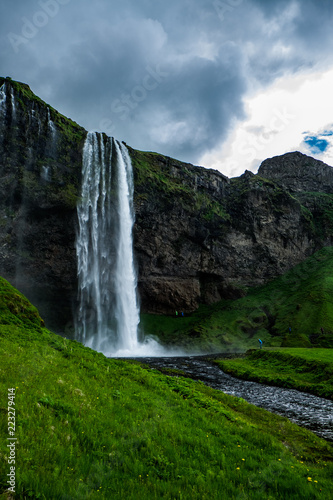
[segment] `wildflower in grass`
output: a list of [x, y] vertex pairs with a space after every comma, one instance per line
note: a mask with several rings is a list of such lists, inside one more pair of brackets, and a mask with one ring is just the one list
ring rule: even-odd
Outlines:
[[240, 467], [237, 467], [236, 470], [240, 470]]
[[306, 479], [310, 482], [313, 480], [311, 479], [313, 478], [309, 477]]

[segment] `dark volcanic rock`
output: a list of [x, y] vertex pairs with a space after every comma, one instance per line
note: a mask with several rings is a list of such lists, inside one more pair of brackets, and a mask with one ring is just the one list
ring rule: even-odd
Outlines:
[[333, 189], [333, 168], [320, 161], [298, 152], [293, 152], [265, 160], [261, 165], [258, 172], [259, 175], [268, 179], [271, 179], [290, 192], [317, 192], [332, 193]]
[[73, 299], [76, 295], [76, 262], [75, 247], [76, 203], [80, 189], [82, 154], [82, 149], [86, 131], [70, 120], [64, 117], [33, 94], [27, 85], [14, 82], [9, 79], [0, 79], [0, 262], [0, 273], [37, 305], [49, 326], [57, 330], [62, 329], [67, 322], [71, 321]]

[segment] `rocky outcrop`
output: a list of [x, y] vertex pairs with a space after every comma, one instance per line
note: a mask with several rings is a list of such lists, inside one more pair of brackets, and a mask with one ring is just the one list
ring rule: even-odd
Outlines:
[[[136, 219], [134, 230], [134, 245], [138, 276], [138, 285], [142, 312], [174, 314], [175, 310], [190, 313], [202, 303], [213, 303], [223, 298], [232, 299], [245, 295], [248, 287], [261, 284], [283, 273], [322, 247], [332, 244], [333, 222], [332, 168], [297, 152], [264, 161], [257, 175], [247, 172], [238, 178], [229, 179], [218, 172], [178, 161], [155, 153], [137, 151], [128, 146], [134, 169], [134, 200]], [[0, 78], [0, 274], [18, 288], [38, 307], [48, 326], [57, 331], [63, 331], [72, 321], [77, 295], [77, 275], [75, 245], [77, 223], [76, 204], [80, 195], [82, 150], [87, 132], [35, 96], [26, 85]]]
[[[332, 241], [330, 230], [320, 236], [316, 234], [315, 224], [312, 215], [297, 199], [274, 183], [248, 172], [239, 178], [226, 181], [223, 190], [203, 201], [198, 191], [191, 190], [191, 201], [179, 193], [168, 197], [155, 186], [150, 192], [148, 179], [145, 185], [146, 197], [137, 186], [138, 203], [136, 209], [135, 245], [140, 273], [140, 294], [144, 309], [153, 312], [171, 312], [175, 309], [193, 310], [201, 303], [212, 303], [222, 299], [236, 298], [245, 294], [247, 287], [261, 284], [283, 273], [310, 255], [322, 245], [330, 245]], [[197, 205], [199, 198], [204, 205], [199, 209]], [[210, 201], [214, 204], [208, 209]]]
[[263, 177], [274, 181], [280, 186], [289, 191], [294, 193], [307, 192], [322, 192], [331, 194], [333, 189], [333, 168], [320, 161], [299, 152], [293, 152], [265, 160], [261, 165], [257, 174]]

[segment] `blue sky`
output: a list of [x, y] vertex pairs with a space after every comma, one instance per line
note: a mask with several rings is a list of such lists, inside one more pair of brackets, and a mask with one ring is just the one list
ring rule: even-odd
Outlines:
[[331, 90], [333, 86], [333, 3], [329, 0], [168, 0], [95, 0], [2, 0], [0, 7], [0, 74], [29, 84], [32, 90], [48, 103], [90, 130], [102, 130], [139, 149], [156, 151], [186, 161], [217, 169], [230, 176], [241, 174], [246, 169], [255, 171], [265, 158], [297, 149], [333, 164], [332, 135], [322, 135], [325, 130], [332, 130]]

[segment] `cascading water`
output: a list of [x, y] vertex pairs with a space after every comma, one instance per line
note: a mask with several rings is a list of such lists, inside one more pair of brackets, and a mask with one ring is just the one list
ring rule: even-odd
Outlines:
[[12, 87], [11, 89], [11, 97], [12, 113], [12, 118], [14, 122], [16, 119], [16, 105], [14, 93]]
[[47, 126], [48, 124], [48, 130], [50, 138], [51, 146], [51, 150], [55, 149], [57, 136], [57, 130], [55, 125], [51, 118], [50, 112], [49, 108], [47, 112], [48, 121]]
[[79, 302], [76, 326], [76, 337], [83, 343], [106, 354], [115, 354], [118, 350], [135, 351], [138, 346], [137, 333], [139, 321], [139, 311], [136, 293], [136, 276], [133, 258], [132, 228], [134, 220], [132, 202], [133, 190], [132, 169], [130, 159], [125, 147], [114, 140], [97, 133], [88, 133], [83, 152], [82, 185], [82, 200], [77, 209], [79, 225], [76, 242], [78, 270], [78, 298]]
[[50, 166], [42, 166], [41, 173], [41, 179], [42, 179], [46, 182], [51, 182]]
[[1, 119], [5, 114], [6, 110], [6, 91], [5, 82], [0, 88], [0, 115]]
[[134, 265], [132, 231], [134, 222], [132, 201], [133, 199], [133, 181], [131, 161], [128, 154], [127, 150], [123, 144], [115, 142], [117, 154], [118, 180], [118, 207], [119, 229], [116, 268], [115, 276], [116, 294], [116, 317], [118, 326], [119, 344], [119, 348], [132, 350], [137, 348], [137, 332], [139, 321], [139, 312], [136, 293], [137, 280]]

